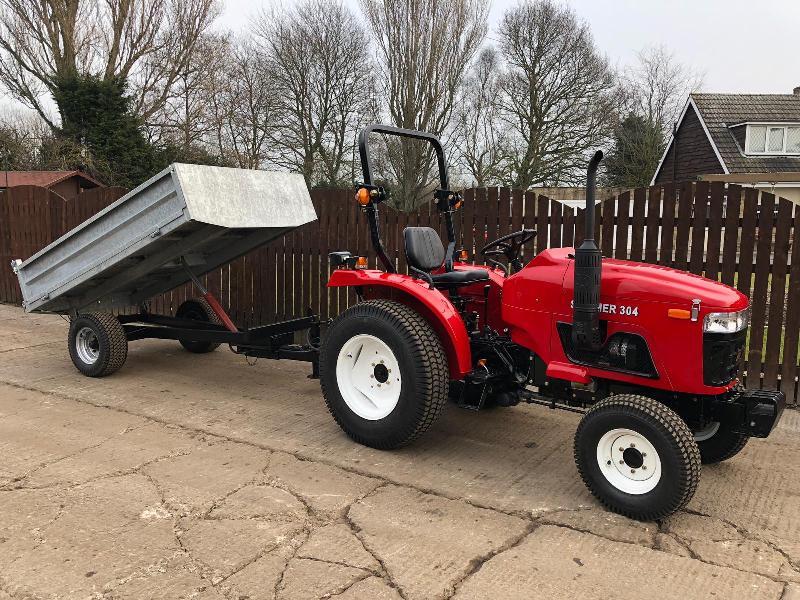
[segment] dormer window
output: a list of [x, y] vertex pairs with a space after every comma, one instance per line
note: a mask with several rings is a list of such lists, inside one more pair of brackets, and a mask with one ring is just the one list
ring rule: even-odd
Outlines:
[[746, 147], [746, 155], [800, 155], [800, 124], [747, 124]]

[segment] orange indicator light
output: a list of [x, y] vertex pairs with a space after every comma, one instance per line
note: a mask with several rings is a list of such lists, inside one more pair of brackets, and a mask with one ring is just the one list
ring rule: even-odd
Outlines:
[[360, 188], [356, 194], [356, 199], [361, 206], [367, 206], [370, 201], [370, 195], [369, 191], [365, 188]]

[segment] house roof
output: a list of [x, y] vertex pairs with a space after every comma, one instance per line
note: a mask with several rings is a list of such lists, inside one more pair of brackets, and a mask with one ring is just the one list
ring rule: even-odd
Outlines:
[[82, 179], [82, 187], [93, 187], [102, 186], [102, 184], [87, 174], [77, 170], [70, 171], [0, 171], [0, 188], [11, 187], [25, 185], [32, 185], [42, 187], [49, 187], [68, 179], [75, 177]]
[[723, 163], [723, 167], [730, 173], [762, 173], [800, 171], [800, 156], [745, 156], [729, 128], [731, 126], [748, 122], [757, 122], [778, 123], [787, 122], [800, 123], [800, 95], [790, 94], [718, 94], [692, 93], [689, 98], [697, 110], [711, 141]]

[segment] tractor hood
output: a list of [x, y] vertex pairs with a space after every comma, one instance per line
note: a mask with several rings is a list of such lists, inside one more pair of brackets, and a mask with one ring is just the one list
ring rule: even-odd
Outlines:
[[602, 266], [601, 295], [645, 302], [690, 302], [695, 299], [699, 299], [703, 307], [734, 311], [746, 308], [749, 303], [748, 298], [737, 290], [726, 285], [691, 273], [657, 265], [612, 259], [604, 259]]
[[[739, 291], [724, 284], [680, 270], [644, 263], [613, 259], [602, 259], [601, 297], [603, 302], [636, 301], [644, 303], [657, 302], [665, 303], [690, 304], [695, 299], [699, 299], [704, 309], [716, 309], [720, 311], [735, 311], [745, 309], [749, 304], [748, 298]], [[538, 255], [527, 267], [531, 269], [542, 267], [558, 268], [557, 265], [563, 265], [563, 297], [572, 299], [574, 280], [574, 264], [572, 248], [548, 249]]]

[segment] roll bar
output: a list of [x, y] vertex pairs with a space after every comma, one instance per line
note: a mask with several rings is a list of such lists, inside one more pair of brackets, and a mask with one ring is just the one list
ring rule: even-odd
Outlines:
[[430, 133], [380, 124], [372, 124], [365, 127], [360, 133], [358, 139], [358, 146], [364, 181], [359, 187], [367, 188], [372, 198], [364, 208], [368, 218], [372, 242], [377, 255], [387, 272], [393, 273], [397, 271], [386, 254], [379, 232], [377, 204], [385, 199], [384, 189], [375, 185], [373, 181], [369, 147], [369, 137], [371, 133], [379, 133], [421, 140], [429, 142], [436, 153], [440, 184], [434, 195], [437, 201], [437, 207], [444, 213], [448, 239], [445, 261], [445, 270], [452, 271], [456, 237], [452, 215], [453, 208], [461, 201], [461, 196], [450, 191], [446, 162], [442, 145], [438, 137]]
[[437, 158], [441, 190], [447, 190], [449, 185], [444, 153], [440, 140], [435, 135], [425, 132], [378, 124], [372, 124], [367, 126], [360, 132], [358, 140], [359, 152], [364, 179], [364, 184], [373, 185], [371, 165], [369, 151], [369, 134], [374, 133], [382, 133], [397, 136], [428, 141], [434, 148]]

